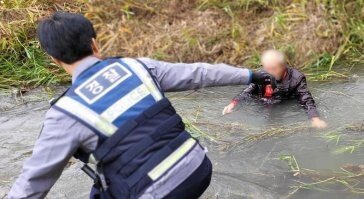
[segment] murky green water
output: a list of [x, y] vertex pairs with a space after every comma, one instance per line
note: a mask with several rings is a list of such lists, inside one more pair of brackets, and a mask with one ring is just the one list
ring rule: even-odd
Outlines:
[[[208, 154], [214, 165], [214, 173], [212, 183], [206, 194], [206, 198], [284, 198], [288, 196], [292, 198], [364, 198], [364, 194], [353, 193], [364, 190], [364, 178], [358, 174], [364, 173], [358, 165], [364, 165], [364, 151], [359, 140], [364, 144], [364, 71], [360, 69], [355, 78], [343, 81], [335, 81], [327, 83], [311, 83], [310, 86], [322, 116], [329, 123], [329, 128], [321, 131], [309, 128], [309, 124], [305, 112], [293, 101], [273, 106], [264, 106], [252, 102], [241, 105], [237, 111], [227, 116], [221, 116], [222, 108], [244, 87], [227, 87], [206, 89], [194, 92], [173, 93], [169, 95], [180, 113], [192, 124], [205, 134], [201, 137], [202, 143], [210, 149]], [[0, 170], [0, 198], [4, 196], [19, 173], [24, 160], [30, 156], [33, 145], [38, 135], [45, 112], [48, 107], [46, 100], [51, 95], [41, 89], [32, 91], [21, 96], [8, 93], [0, 94]], [[49, 194], [47, 198], [87, 198], [91, 181], [79, 169], [81, 165], [73, 161], [64, 171], [61, 178]], [[282, 155], [293, 155], [298, 162], [299, 170], [292, 173], [287, 163], [279, 159]], [[302, 183], [312, 183], [329, 179], [329, 183], [320, 183], [307, 189], [296, 189]], [[359, 176], [347, 178], [348, 173], [343, 174], [342, 167], [355, 173]], [[345, 146], [353, 146], [347, 150], [355, 149], [351, 152], [336, 153]], [[340, 136], [339, 142], [332, 141], [328, 142], [329, 134], [333, 139]]]

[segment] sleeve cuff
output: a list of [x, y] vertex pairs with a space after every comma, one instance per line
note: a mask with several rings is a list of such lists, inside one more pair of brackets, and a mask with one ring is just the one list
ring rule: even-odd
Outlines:
[[315, 117], [319, 117], [320, 116], [317, 110], [316, 109], [312, 109], [307, 111], [308, 112], [308, 116], [310, 120], [311, 119]]
[[249, 79], [248, 84], [252, 83], [252, 78], [253, 74], [252, 70], [248, 69], [248, 71]]
[[238, 100], [233, 99], [232, 101], [231, 99], [231, 104], [234, 104], [235, 107], [239, 102]]

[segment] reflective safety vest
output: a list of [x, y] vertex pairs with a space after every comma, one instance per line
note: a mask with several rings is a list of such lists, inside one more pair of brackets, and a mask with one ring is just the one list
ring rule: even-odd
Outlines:
[[[186, 132], [181, 118], [161, 91], [148, 70], [141, 61], [129, 58], [109, 58], [93, 65], [80, 74], [68, 91], [54, 103], [53, 107], [69, 115], [91, 129], [100, 138], [96, 150], [89, 154], [85, 154], [81, 150], [78, 154], [78, 158], [85, 162], [96, 162], [96, 172], [90, 171], [87, 166], [83, 168], [96, 181], [96, 185], [101, 191], [102, 198], [145, 198], [144, 191], [150, 192], [151, 187], [164, 186], [161, 180], [165, 180], [165, 176], [177, 166], [187, 156], [193, 152], [194, 156], [199, 156], [201, 163], [206, 154], [197, 141]], [[164, 191], [166, 195], [169, 191]]]

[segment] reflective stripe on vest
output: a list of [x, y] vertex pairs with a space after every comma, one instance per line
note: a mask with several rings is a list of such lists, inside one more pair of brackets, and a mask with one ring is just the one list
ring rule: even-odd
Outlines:
[[157, 102], [158, 101], [163, 97], [158, 88], [155, 84], [152, 77], [151, 77], [149, 73], [139, 62], [134, 59], [128, 58], [124, 58], [123, 61], [127, 64], [133, 66], [131, 68], [138, 77], [142, 80], [144, 84], [148, 89], [151, 93]]
[[105, 135], [110, 136], [114, 133], [116, 132], [117, 128], [116, 126], [109, 122], [104, 118], [100, 115], [96, 113], [92, 110], [75, 100], [70, 97], [66, 96], [63, 97], [57, 101], [56, 106], [77, 117], [77, 116], [81, 116], [83, 121]]
[[186, 140], [181, 146], [166, 158], [152, 170], [149, 173], [148, 171], [148, 175], [152, 180], [156, 180], [170, 168], [180, 159], [189, 151], [190, 151], [193, 146], [195, 146], [196, 142], [197, 141], [192, 138]]

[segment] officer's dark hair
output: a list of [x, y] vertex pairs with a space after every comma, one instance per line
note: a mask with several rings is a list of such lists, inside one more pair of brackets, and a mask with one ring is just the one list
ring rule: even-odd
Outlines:
[[62, 12], [57, 12], [48, 18], [41, 21], [38, 25], [37, 32], [38, 38], [40, 42], [41, 47], [51, 56], [67, 64], [71, 64], [85, 57], [93, 54], [92, 46], [91, 46], [93, 38], [96, 38], [96, 34], [92, 24], [89, 20], [82, 15], [78, 14]]

